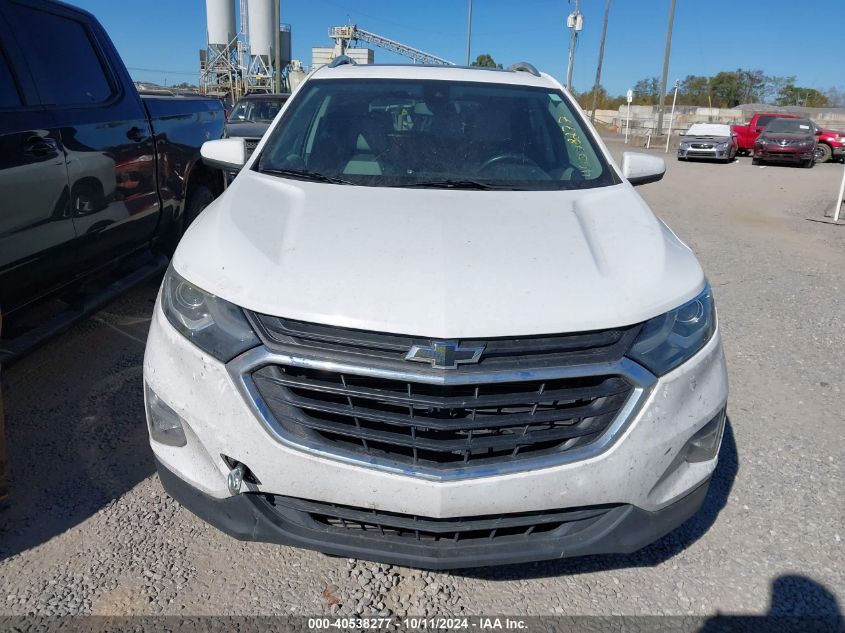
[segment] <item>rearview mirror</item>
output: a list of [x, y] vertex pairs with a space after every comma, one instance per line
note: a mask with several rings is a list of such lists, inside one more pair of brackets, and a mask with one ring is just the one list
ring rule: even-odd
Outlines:
[[201, 147], [201, 154], [204, 164], [221, 169], [236, 170], [240, 170], [245, 163], [247, 158], [245, 142], [244, 138], [228, 138], [209, 141], [205, 142]]
[[665, 162], [662, 158], [648, 154], [635, 152], [624, 152], [622, 160], [622, 170], [623, 176], [634, 186], [656, 182], [662, 179], [665, 173], [666, 167]]

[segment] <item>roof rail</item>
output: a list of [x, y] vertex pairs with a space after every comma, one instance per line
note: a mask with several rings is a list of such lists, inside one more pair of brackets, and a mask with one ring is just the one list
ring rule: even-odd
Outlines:
[[516, 62], [508, 67], [507, 71], [518, 72], [527, 72], [537, 77], [541, 76], [539, 72], [532, 64], [525, 62]]
[[346, 55], [340, 55], [332, 60], [328, 65], [331, 68], [333, 68], [344, 65], [357, 65], [356, 61], [350, 57]]

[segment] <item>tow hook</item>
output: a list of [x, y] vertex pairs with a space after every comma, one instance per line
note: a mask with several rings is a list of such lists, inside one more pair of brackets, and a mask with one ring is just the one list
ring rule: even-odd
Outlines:
[[232, 468], [228, 474], [227, 481], [228, 490], [233, 496], [239, 494], [243, 482], [245, 471], [245, 464], [239, 463], [233, 468]]

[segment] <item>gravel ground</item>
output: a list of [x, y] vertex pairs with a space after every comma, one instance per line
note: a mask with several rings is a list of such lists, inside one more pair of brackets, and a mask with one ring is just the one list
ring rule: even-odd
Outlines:
[[291, 548], [237, 542], [209, 527], [167, 498], [156, 478], [143, 420], [141, 362], [156, 284], [145, 284], [11, 368], [5, 375], [7, 422], [14, 503], [0, 519], [0, 614], [460, 614], [470, 613], [547, 614], [667, 614], [762, 613], [830, 616], [841, 612], [845, 576], [842, 456], [845, 452], [842, 373], [845, 368], [845, 228], [806, 220], [821, 217], [834, 196], [843, 166], [821, 165], [812, 170], [777, 167], [756, 168], [742, 158], [732, 165], [669, 162], [665, 180], [639, 189], [656, 212], [698, 253], [716, 292], [731, 377], [730, 421], [718, 470], [703, 511], [679, 530], [633, 556], [598, 557], [447, 573], [434, 573], [330, 557]]

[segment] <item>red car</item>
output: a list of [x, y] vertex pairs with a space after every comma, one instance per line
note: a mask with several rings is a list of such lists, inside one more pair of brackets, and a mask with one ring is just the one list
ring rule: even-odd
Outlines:
[[763, 162], [786, 162], [797, 163], [806, 168], [812, 168], [815, 162], [816, 138], [821, 131], [809, 119], [780, 117], [771, 120], [755, 142], [753, 153], [753, 164], [759, 164]]
[[815, 157], [816, 163], [823, 163], [832, 160], [841, 160], [845, 159], [845, 132], [831, 130], [821, 129], [821, 133], [819, 134]]
[[732, 131], [736, 134], [740, 153], [746, 155], [751, 154], [757, 139], [771, 120], [778, 118], [800, 118], [799, 115], [787, 113], [759, 113], [753, 115], [750, 121], [745, 125], [732, 125]]

